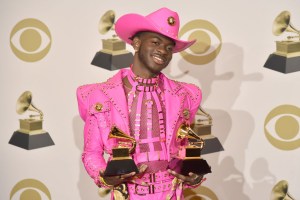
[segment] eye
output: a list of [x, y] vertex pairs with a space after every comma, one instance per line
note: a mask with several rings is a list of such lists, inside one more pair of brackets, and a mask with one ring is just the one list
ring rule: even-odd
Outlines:
[[173, 51], [174, 46], [167, 46], [166, 50], [170, 52], [174, 52]]
[[207, 187], [203, 186], [201, 186], [193, 190], [189, 189], [184, 190], [184, 198], [187, 200], [218, 200], [218, 198], [214, 192]]
[[152, 41], [152, 43], [156, 46], [160, 45], [159, 44], [159, 42], [157, 41]]
[[265, 135], [271, 144], [277, 148], [284, 150], [292, 150], [296, 149], [300, 147], [299, 125], [300, 119], [300, 110], [298, 107], [291, 105], [281, 105], [272, 110], [266, 117], [264, 125], [264, 129]]
[[10, 36], [10, 46], [14, 54], [20, 59], [27, 62], [34, 62], [40, 60], [46, 56], [50, 49], [51, 45], [51, 36], [50, 32], [48, 28], [45, 24], [40, 21], [36, 19], [28, 18], [30, 19], [25, 19], [16, 24], [12, 30]]
[[222, 40], [221, 35], [217, 28], [211, 23], [205, 20], [197, 19], [199, 20], [194, 20], [189, 22], [182, 27], [179, 33], [179, 37], [183, 40], [197, 40], [196, 43], [184, 51], [180, 52], [182, 56], [186, 61], [196, 65], [201, 65], [206, 64], [214, 60], [219, 53], [221, 49], [222, 45]]
[[33, 179], [26, 179], [17, 183], [13, 188], [10, 194], [10, 200], [51, 200], [51, 196], [49, 191], [47, 187], [41, 182], [37, 180]]

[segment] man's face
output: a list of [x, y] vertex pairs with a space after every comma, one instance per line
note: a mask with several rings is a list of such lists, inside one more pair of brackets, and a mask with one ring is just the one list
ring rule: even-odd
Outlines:
[[169, 38], [157, 33], [149, 32], [142, 32], [138, 37], [134, 39], [133, 45], [137, 45], [138, 50], [137, 54], [138, 58], [137, 63], [141, 69], [142, 70], [151, 74], [157, 74], [167, 67], [172, 58], [173, 51], [174, 45], [174, 41]]

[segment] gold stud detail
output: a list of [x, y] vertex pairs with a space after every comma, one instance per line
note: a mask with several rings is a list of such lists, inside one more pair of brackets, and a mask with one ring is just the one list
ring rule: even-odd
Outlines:
[[174, 17], [170, 16], [170, 18], [169, 16], [167, 20], [169, 25], [174, 26], [176, 21], [175, 21]]
[[95, 110], [100, 111], [102, 110], [103, 106], [101, 103], [97, 103], [95, 106]]
[[189, 119], [190, 115], [189, 117], [190, 114], [190, 111], [188, 109], [184, 109], [183, 114], [186, 119]]

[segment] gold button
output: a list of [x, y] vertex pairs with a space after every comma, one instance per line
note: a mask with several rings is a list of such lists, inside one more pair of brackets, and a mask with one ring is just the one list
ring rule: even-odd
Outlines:
[[103, 107], [103, 106], [101, 103], [97, 103], [95, 106], [95, 108], [97, 111], [101, 111]]
[[190, 111], [188, 109], [184, 109], [183, 114], [186, 119], [188, 119], [190, 116]]

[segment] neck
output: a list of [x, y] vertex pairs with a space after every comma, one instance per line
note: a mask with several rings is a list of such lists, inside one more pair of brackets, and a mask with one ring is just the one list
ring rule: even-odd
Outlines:
[[141, 78], [150, 79], [148, 78], [153, 78], [159, 75], [160, 73], [161, 72], [157, 73], [151, 73], [153, 72], [143, 70], [139, 67], [137, 66], [139, 65], [132, 65], [131, 68], [132, 72], [137, 76]]

